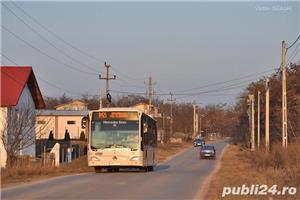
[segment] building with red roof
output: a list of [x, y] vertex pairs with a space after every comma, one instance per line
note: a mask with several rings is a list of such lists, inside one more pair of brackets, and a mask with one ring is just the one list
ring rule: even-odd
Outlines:
[[[31, 66], [1, 66], [0, 69], [1, 82], [0, 99], [0, 132], [2, 140], [0, 142], [1, 159], [0, 166], [5, 168], [7, 157], [7, 152], [10, 142], [14, 143], [19, 132], [19, 137], [25, 139], [19, 141], [19, 147], [18, 151], [20, 155], [26, 155], [35, 156], [35, 141], [36, 135], [35, 128], [35, 110], [40, 109], [45, 107], [45, 103], [32, 68]], [[31, 143], [27, 141], [32, 140]]]

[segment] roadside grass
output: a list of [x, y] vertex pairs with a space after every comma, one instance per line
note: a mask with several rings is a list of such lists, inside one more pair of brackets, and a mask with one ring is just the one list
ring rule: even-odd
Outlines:
[[[59, 176], [73, 174], [90, 172], [94, 172], [94, 169], [92, 167], [88, 167], [87, 162], [87, 156], [83, 156], [78, 159], [70, 163], [63, 164], [59, 167], [43, 166], [41, 162], [31, 163], [25, 163], [19, 162], [10, 167], [4, 168], [1, 169], [1, 187], [5, 187], [27, 182]], [[157, 151], [158, 159], [158, 163], [162, 162], [171, 156], [176, 154], [184, 149], [192, 146], [191, 143], [182, 143], [180, 144], [174, 144], [158, 145], [158, 153]]]
[[25, 163], [27, 164], [16, 162], [12, 167], [2, 168], [1, 171], [1, 187], [5, 187], [19, 183], [29, 182], [33, 180], [37, 180], [47, 178], [64, 175], [79, 173], [90, 172], [94, 169], [87, 166], [86, 155], [76, 160], [71, 163], [64, 164], [59, 167], [52, 167], [49, 165], [43, 166], [41, 162], [31, 163]]
[[[300, 141], [289, 144], [288, 150], [283, 150], [281, 143], [273, 144], [270, 153], [267, 155], [264, 151], [256, 152], [252, 152], [239, 145], [230, 144], [221, 160], [221, 166], [218, 172], [212, 178], [209, 184], [210, 184], [204, 196], [206, 200], [227, 199], [239, 200], [276, 199], [300, 199]], [[261, 195], [228, 195], [222, 198], [223, 187], [238, 187], [244, 184], [249, 187], [253, 184], [260, 184], [258, 185], [266, 184], [269, 188], [273, 185], [277, 185], [277, 189], [281, 189], [284, 187], [296, 187], [297, 191], [296, 195], [269, 195], [265, 196]]]

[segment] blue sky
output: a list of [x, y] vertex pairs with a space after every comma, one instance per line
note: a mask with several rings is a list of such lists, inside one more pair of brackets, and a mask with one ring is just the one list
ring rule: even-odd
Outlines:
[[[58, 40], [35, 23], [11, 3], [7, 2], [6, 5], [35, 30], [57, 47], [85, 65], [78, 64], [62, 54], [42, 40], [11, 13], [6, 7], [2, 6], [2, 25], [16, 34], [26, 41], [66, 64], [82, 70], [94, 73], [87, 75], [73, 70], [46, 57], [15, 38], [7, 32], [2, 29], [2, 53], [20, 65], [30, 65], [34, 67], [43, 94], [47, 96], [58, 96], [64, 92], [42, 81], [46, 80], [66, 90], [65, 92], [71, 96], [77, 96], [82, 93], [98, 94], [100, 89], [104, 87], [104, 81], [100, 81], [97, 74], [104, 71], [103, 62], [107, 60], [112, 66], [111, 74], [117, 74], [117, 80], [111, 82], [110, 89], [114, 91], [145, 92], [145, 82], [147, 77], [152, 76], [155, 83], [154, 88], [157, 93], [166, 93], [180, 91], [186, 92], [191, 88], [200, 87], [212, 83], [228, 80], [278, 67], [280, 63], [281, 41], [285, 40], [289, 43], [293, 42], [299, 34], [299, 2], [188, 2], [92, 2], [88, 3], [78, 2], [17, 2], [16, 4], [49, 29], [73, 45], [97, 59], [93, 59], [78, 52]], [[222, 91], [183, 98], [179, 94], [178, 101], [190, 102], [194, 100], [205, 104], [226, 102], [233, 103], [241, 88], [232, 90]], [[223, 84], [189, 91], [187, 92], [201, 92], [225, 86]], [[13, 64], [3, 57], [2, 64]], [[112, 92], [113, 98], [120, 94]], [[299, 54], [293, 60], [299, 59]], [[260, 76], [253, 76], [252, 80]], [[237, 83], [231, 82], [226, 85]]]

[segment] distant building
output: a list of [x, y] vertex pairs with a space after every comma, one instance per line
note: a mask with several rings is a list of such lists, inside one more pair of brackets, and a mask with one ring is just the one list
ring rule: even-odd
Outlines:
[[54, 108], [57, 110], [87, 110], [87, 103], [84, 102], [79, 100], [75, 100], [70, 102], [69, 102], [55, 106]]
[[[34, 129], [35, 117], [35, 109], [40, 109], [45, 107], [45, 104], [32, 68], [33, 67], [27, 66], [1, 66], [0, 70], [1, 78], [1, 98], [0, 121], [0, 136], [7, 135], [6, 139], [8, 144], [14, 139], [15, 141], [14, 136], [10, 136], [14, 132], [16, 125], [24, 131], [20, 134], [25, 134], [29, 137], [34, 139], [36, 134]], [[5, 147], [2, 140], [0, 140], [0, 163], [1, 167], [6, 167], [7, 153], [4, 147]], [[23, 149], [18, 153], [21, 155], [28, 155], [35, 156], [35, 140], [33, 144]], [[24, 113], [26, 109], [28, 116], [27, 119]], [[27, 127], [22, 127], [21, 123], [25, 123]], [[21, 140], [19, 145], [22, 145], [22, 141], [25, 143], [25, 141]], [[23, 119], [26, 122], [22, 122]], [[19, 118], [13, 117], [15, 116]], [[22, 116], [22, 118], [18, 117]]]
[[64, 139], [65, 133], [67, 131], [68, 131], [70, 135], [70, 139], [80, 139], [80, 135], [82, 131], [85, 135], [85, 139], [87, 136], [86, 130], [81, 128], [81, 121], [84, 116], [88, 115], [88, 110], [38, 110], [36, 114], [36, 130], [43, 132], [41, 139], [46, 139], [50, 136], [49, 135], [51, 131], [53, 135], [56, 140]]
[[158, 112], [158, 108], [152, 105], [150, 106], [149, 104], [145, 103], [139, 103], [133, 106], [132, 107], [140, 110], [154, 117], [155, 118], [160, 118], [161, 116], [162, 115]]

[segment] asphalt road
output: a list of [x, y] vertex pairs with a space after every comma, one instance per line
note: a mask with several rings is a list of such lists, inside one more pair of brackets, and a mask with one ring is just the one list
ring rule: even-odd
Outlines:
[[214, 142], [217, 152], [217, 160], [199, 160], [199, 149], [194, 147], [189, 149], [156, 167], [154, 172], [123, 171], [114, 173], [90, 173], [67, 176], [60, 177], [34, 182], [8, 188], [2, 189], [2, 199], [73, 199], [160, 199], [194, 199], [199, 191], [205, 179], [213, 170], [219, 160], [219, 156], [228, 142], [226, 141], [218, 141]]

